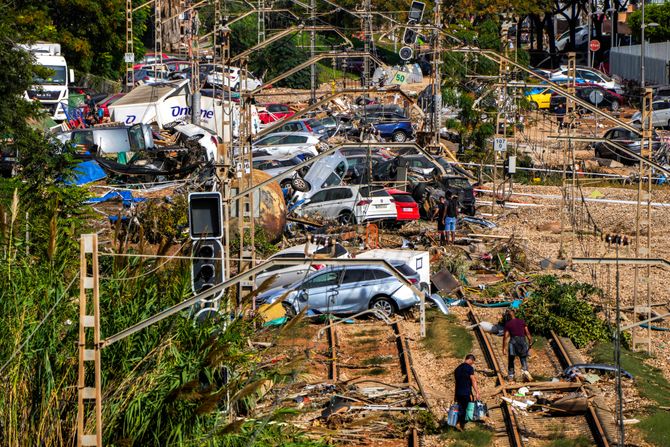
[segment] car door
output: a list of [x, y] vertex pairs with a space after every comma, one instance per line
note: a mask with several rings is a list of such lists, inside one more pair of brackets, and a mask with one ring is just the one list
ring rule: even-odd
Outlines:
[[339, 216], [342, 211], [346, 210], [350, 211], [352, 208], [353, 194], [351, 188], [332, 188], [328, 190], [326, 201], [322, 209], [323, 216], [329, 218], [335, 218]]
[[652, 104], [653, 112], [653, 127], [664, 127], [670, 125], [670, 102], [657, 102]]
[[323, 210], [327, 205], [326, 201], [329, 190], [322, 190], [313, 195], [309, 200], [309, 202], [299, 207], [296, 211], [301, 215], [316, 214], [323, 216]]
[[364, 267], [346, 267], [340, 283], [339, 292], [335, 300], [335, 309], [340, 313], [357, 313], [368, 309], [370, 300], [373, 296], [375, 278], [371, 269]]
[[302, 284], [298, 289], [297, 302], [300, 311], [305, 307], [322, 312], [333, 312], [337, 301], [340, 276], [342, 270], [331, 270], [314, 276]]

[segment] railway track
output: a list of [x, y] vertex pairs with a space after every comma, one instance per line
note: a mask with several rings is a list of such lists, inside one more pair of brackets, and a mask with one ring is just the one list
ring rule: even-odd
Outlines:
[[[323, 330], [327, 342], [326, 355], [328, 379], [342, 388], [357, 389], [351, 396], [361, 404], [365, 404], [367, 411], [360, 411], [361, 418], [375, 417], [382, 413], [387, 415], [402, 412], [412, 413], [422, 408], [430, 411], [430, 407], [422, 384], [414, 368], [408, 341], [398, 320], [393, 321], [372, 319], [367, 322], [358, 323], [354, 325], [339, 324], [329, 321]], [[379, 434], [374, 431], [378, 428], [374, 427], [368, 432], [362, 426], [356, 439], [352, 438], [349, 443], [363, 445], [374, 439], [374, 446], [397, 446], [404, 442], [409, 446], [419, 447], [422, 435], [415, 426], [408, 429], [403, 438], [383, 439], [389, 433]], [[391, 398], [383, 401], [369, 397], [375, 395], [380, 396], [388, 393]]]
[[[475, 333], [488, 367], [493, 371], [501, 402], [500, 406], [491, 406], [490, 415], [494, 423], [503, 423], [506, 432], [498, 434], [506, 437], [510, 447], [538, 446], [549, 442], [558, 435], [572, 438], [583, 437], [588, 433], [593, 444], [602, 447], [610, 447], [616, 431], [610, 414], [604, 409], [605, 405], [595, 394], [591, 387], [580, 382], [549, 382], [549, 378], [558, 376], [565, 368], [581, 361], [578, 352], [570, 340], [554, 334], [537, 348], [534, 349], [530, 362], [530, 368], [537, 381], [526, 383], [508, 382], [505, 365], [506, 361], [502, 353], [501, 339], [481, 329], [478, 313], [472, 305], [468, 302], [468, 317], [475, 326]], [[570, 392], [580, 393], [587, 396], [587, 412], [583, 415], [568, 415], [558, 418], [550, 418], [539, 412], [529, 412], [518, 410], [510, 403], [502, 398], [510, 398], [522, 386], [528, 386], [532, 390], [540, 390], [543, 394], [552, 393], [558, 395]]]

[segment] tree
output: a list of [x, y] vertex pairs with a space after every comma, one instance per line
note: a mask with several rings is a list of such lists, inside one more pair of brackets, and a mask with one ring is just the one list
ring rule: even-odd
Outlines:
[[[661, 4], [650, 4], [645, 6], [645, 24], [656, 23], [660, 26], [651, 27], [647, 27], [645, 31], [645, 38], [652, 42], [662, 42], [670, 40], [670, 3], [666, 2]], [[641, 11], [637, 10], [628, 16], [627, 23], [631, 28], [637, 40], [641, 41]]]

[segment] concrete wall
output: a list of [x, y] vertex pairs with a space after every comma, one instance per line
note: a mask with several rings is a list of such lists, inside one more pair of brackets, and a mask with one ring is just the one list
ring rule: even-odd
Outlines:
[[[670, 42], [662, 42], [658, 43], [646, 44], [645, 49], [645, 80], [647, 85], [662, 84], [670, 84]], [[617, 75], [626, 80], [631, 80], [640, 81], [640, 45], [634, 45], [632, 46], [622, 46], [614, 48], [610, 51], [610, 70], [611, 74]]]

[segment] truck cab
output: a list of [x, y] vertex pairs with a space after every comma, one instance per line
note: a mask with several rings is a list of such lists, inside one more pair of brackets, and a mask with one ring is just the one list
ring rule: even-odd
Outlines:
[[74, 82], [74, 71], [68, 68], [66, 60], [61, 54], [61, 49], [60, 44], [54, 43], [39, 42], [37, 43], [23, 46], [23, 48], [31, 53], [35, 60], [35, 64], [43, 67], [49, 70], [49, 74], [42, 78], [38, 76], [35, 77], [33, 86], [26, 92], [26, 99], [33, 101], [39, 101], [55, 121], [62, 121], [66, 119], [65, 111], [68, 103], [69, 96], [68, 85]]

